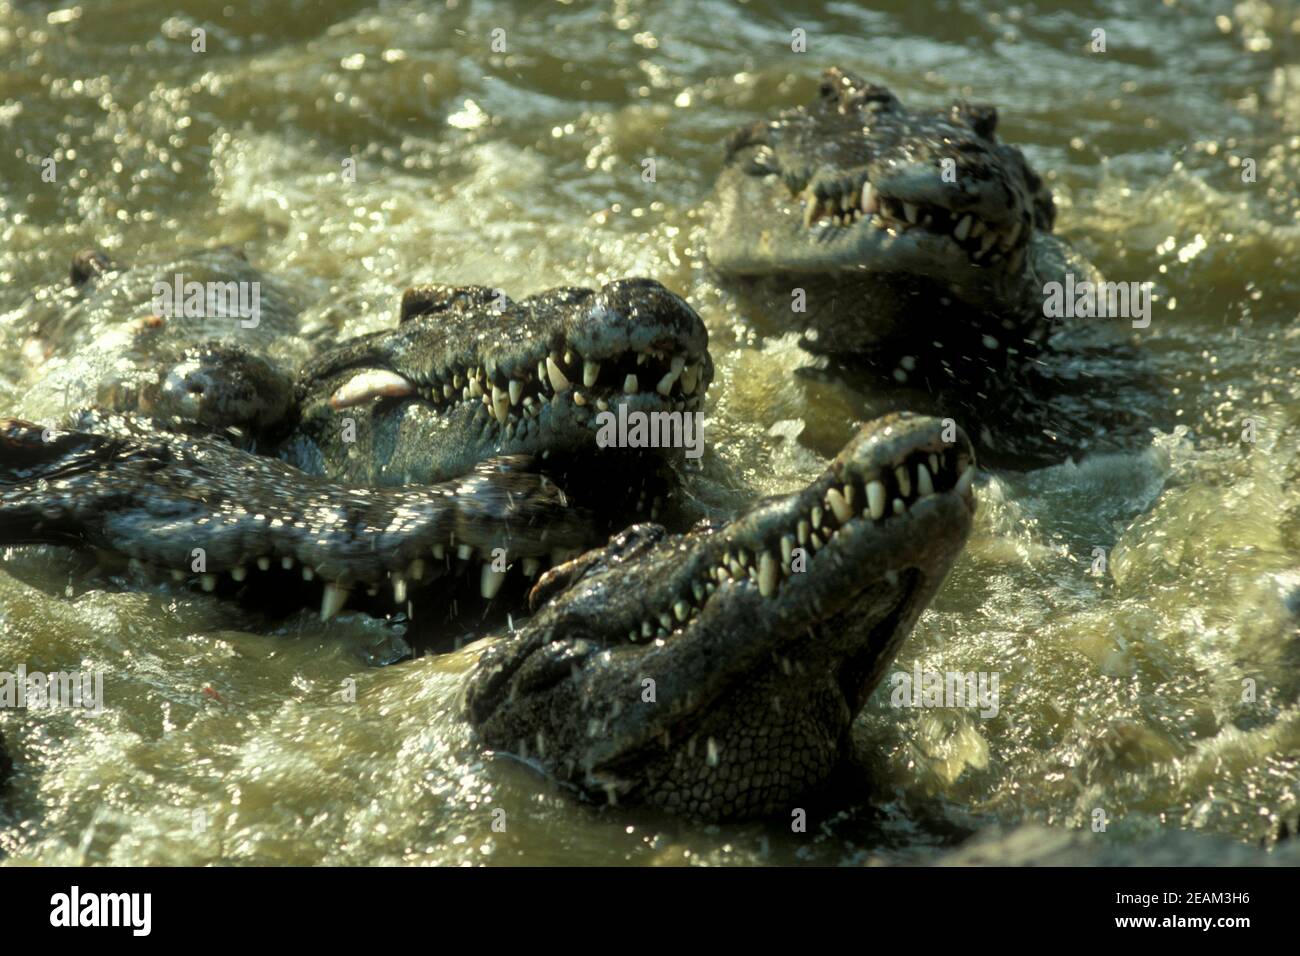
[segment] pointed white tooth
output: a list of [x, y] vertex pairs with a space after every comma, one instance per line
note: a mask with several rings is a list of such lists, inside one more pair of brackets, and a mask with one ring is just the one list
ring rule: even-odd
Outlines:
[[247, 569], [242, 566], [237, 566], [230, 571], [231, 575], [234, 581], [241, 582], [245, 580], [247, 576]]
[[332, 408], [339, 409], [354, 406], [378, 397], [404, 397], [415, 393], [415, 387], [410, 381], [394, 372], [384, 369], [367, 369], [354, 376], [331, 395], [330, 404]]
[[666, 631], [671, 632], [674, 626], [672, 617], [666, 612], [660, 614], [659, 619], [660, 626]]
[[922, 498], [933, 495], [935, 491], [930, 472], [924, 464], [919, 464], [917, 470], [917, 486], [918, 496]]
[[519, 404], [524, 386], [522, 381], [512, 379], [508, 384], [509, 401], [512, 406]]
[[493, 570], [492, 565], [486, 562], [482, 565], [480, 588], [481, 596], [485, 599], [492, 599], [498, 592], [506, 576], [506, 572]]
[[546, 362], [540, 359], [536, 367], [537, 373], [538, 382], [544, 382], [548, 379]]
[[883, 516], [886, 502], [885, 484], [877, 479], [867, 483], [866, 488], [870, 517], [874, 520], [878, 520]]
[[910, 474], [906, 466], [899, 466], [895, 468], [895, 477], [903, 497], [910, 497], [912, 488], [911, 483]]
[[682, 622], [686, 621], [689, 615], [689, 606], [684, 600], [679, 600], [674, 604], [673, 611], [677, 621]]
[[823, 509], [819, 506], [813, 506], [811, 513], [811, 523], [814, 530], [819, 529], [822, 525], [822, 521], [824, 514]]
[[462, 544], [457, 547], [457, 556], [459, 560], [468, 561], [473, 555], [474, 548], [467, 544]]
[[406, 603], [407, 591], [407, 581], [400, 575], [394, 575], [392, 580], [394, 599], [395, 603], [402, 604]]
[[691, 365], [684, 369], [681, 379], [682, 392], [687, 395], [692, 395], [694, 392], [698, 383], [700, 368], [699, 364]]
[[204, 573], [200, 575], [200, 581], [202, 588], [205, 592], [210, 592], [214, 591], [218, 583], [218, 579], [216, 573]]
[[960, 221], [954, 230], [953, 234], [956, 239], [960, 241], [964, 241], [970, 233], [972, 225], [972, 218], [968, 213]]
[[589, 388], [593, 387], [598, 379], [600, 368], [600, 363], [592, 360], [588, 360], [584, 362], [583, 371], [583, 380], [584, 386]]
[[930, 469], [932, 474], [938, 474], [940, 467], [938, 456], [934, 453], [930, 453], [928, 458]]
[[919, 212], [916, 205], [908, 202], [903, 202], [903, 209], [908, 222], [914, 224], [918, 222]]
[[878, 198], [874, 188], [870, 182], [864, 182], [862, 189], [860, 203], [860, 207], [864, 215], [871, 215], [879, 211], [879, 207]]
[[289, 570], [293, 568], [295, 562], [293, 556], [282, 556], [281, 561], [281, 567], [285, 570]]
[[818, 203], [815, 196], [809, 195], [805, 203], [803, 219], [803, 224], [805, 229], [810, 228], [815, 218], [818, 208]]
[[819, 550], [824, 547], [824, 543], [820, 536], [816, 533], [813, 533], [810, 537], [810, 547], [814, 552]]
[[958, 494], [964, 494], [968, 493], [972, 485], [975, 475], [975, 470], [974, 466], [968, 466], [963, 472], [956, 483], [955, 488]]
[[494, 385], [492, 386], [492, 406], [494, 414], [500, 424], [504, 426], [508, 418], [510, 407], [510, 402], [509, 393]]
[[809, 521], [802, 519], [797, 523], [797, 534], [798, 540], [801, 545], [806, 545], [808, 541], [810, 529]]
[[408, 566], [406, 577], [410, 580], [418, 582], [423, 579], [425, 571], [425, 564], [423, 559], [416, 558]]
[[682, 373], [685, 365], [685, 359], [681, 356], [676, 356], [672, 360], [669, 372], [662, 377], [656, 386], [656, 391], [663, 396], [667, 396], [670, 392], [673, 386]]
[[303, 581], [312, 581], [315, 575], [314, 569], [304, 564], [301, 569], [301, 573]]
[[852, 510], [839, 489], [832, 487], [827, 492], [825, 498], [827, 504], [841, 524], [847, 523], [853, 516]]
[[892, 504], [894, 514], [900, 515], [906, 512], [906, 506], [904, 502], [901, 498], [894, 498]]
[[705, 588], [697, 582], [692, 584], [692, 593], [697, 603], [701, 603], [704, 601], [706, 594]]
[[466, 398], [471, 399], [480, 398], [483, 394], [482, 386], [478, 378], [471, 378], [466, 389]]
[[1006, 234], [1004, 241], [1005, 247], [1014, 247], [1021, 234], [1022, 228], [1022, 221], [1017, 219], [1011, 228]]
[[643, 365], [648, 360], [649, 356], [643, 352], [639, 352], [636, 357], [636, 361], [637, 365]]
[[651, 637], [655, 632], [655, 626], [650, 621], [646, 620], [642, 622], [641, 629], [641, 635], [644, 637]]
[[791, 563], [792, 553], [795, 546], [795, 538], [790, 535], [784, 535], [781, 540], [782, 566], [788, 569]]
[[759, 558], [758, 580], [760, 593], [762, 597], [771, 597], [776, 591], [779, 571], [777, 561], [772, 557], [771, 553], [765, 550]]
[[540, 569], [541, 563], [539, 559], [535, 557], [532, 557], [523, 559], [522, 570], [525, 577], [530, 578], [536, 576]]
[[440, 543], [433, 545], [431, 549], [432, 556], [437, 560], [443, 560], [445, 557], [445, 547]]
[[587, 398], [581, 392], [575, 391], [573, 395], [573, 400], [576, 405], [581, 406], [585, 406], [587, 403]]
[[325, 583], [320, 610], [320, 621], [329, 621], [343, 609], [348, 596], [348, 589], [341, 587], [334, 582]]
[[[457, 389], [451, 385], [444, 384], [442, 390], [444, 399], [451, 399], [456, 393]], [[464, 391], [463, 387], [461, 391]]]
[[623, 390], [625, 394], [637, 394], [639, 385], [638, 379], [636, 374], [628, 374], [625, 379]]
[[266, 571], [270, 569], [271, 560], [269, 556], [261, 556], [256, 559], [257, 568], [262, 571]]
[[546, 360], [546, 366], [547, 376], [553, 389], [557, 394], [565, 391], [571, 388], [571, 384], [558, 365], [549, 355]]

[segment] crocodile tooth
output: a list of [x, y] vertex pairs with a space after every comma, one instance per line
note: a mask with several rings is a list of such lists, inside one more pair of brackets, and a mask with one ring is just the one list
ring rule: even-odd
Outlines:
[[394, 372], [384, 369], [367, 369], [354, 376], [331, 395], [330, 404], [335, 410], [357, 405], [376, 397], [405, 397], [415, 392], [415, 387], [410, 381]]
[[522, 565], [522, 570], [525, 577], [530, 578], [534, 577], [540, 569], [541, 565], [540, 559], [534, 557], [524, 558]]
[[746, 571], [744, 566], [733, 559], [728, 566], [732, 577], [737, 580], [742, 580], [746, 575]]
[[871, 183], [869, 182], [864, 182], [862, 187], [861, 198], [859, 204], [863, 214], [867, 216], [871, 215], [879, 211], [879, 204], [878, 197]]
[[930, 453], [928, 457], [931, 473], [936, 475], [940, 470], [940, 465], [938, 457], [936, 453]]
[[813, 506], [811, 513], [811, 524], [813, 529], [820, 529], [822, 525], [822, 521], [824, 516], [824, 510], [819, 506]]
[[797, 532], [798, 540], [801, 545], [807, 544], [810, 530], [810, 526], [808, 520], [800, 519], [797, 525]]
[[914, 224], [918, 223], [919, 213], [918, 209], [915, 204], [907, 202], [902, 203], [905, 216], [908, 222]]
[[646, 353], [642, 352], [638, 352], [636, 356], [636, 364], [641, 365], [645, 364], [649, 357]]
[[247, 569], [242, 566], [238, 566], [231, 569], [230, 574], [234, 581], [241, 582], [245, 580], [247, 575]]
[[884, 484], [877, 479], [866, 484], [866, 490], [870, 515], [873, 520], [879, 520], [884, 514], [886, 497]]
[[302, 577], [304, 581], [312, 581], [315, 575], [314, 569], [309, 566], [304, 564], [301, 570]]
[[292, 569], [294, 565], [294, 558], [291, 556], [282, 556], [281, 561], [281, 567], [286, 570]]
[[596, 402], [598, 410], [603, 411], [607, 411], [609, 407], [609, 403], [603, 398], [598, 398]]
[[[422, 580], [425, 572], [425, 565], [423, 559], [417, 558], [410, 562], [407, 571], [406, 577], [414, 581], [418, 582]], [[434, 550], [440, 550], [440, 546]]]
[[522, 395], [523, 387], [523, 382], [516, 380], [511, 380], [508, 385], [509, 398], [511, 406], [519, 404]]
[[935, 494], [935, 490], [932, 481], [930, 471], [926, 468], [925, 464], [919, 464], [917, 468], [917, 484], [918, 496], [922, 498]]
[[906, 466], [897, 466], [894, 472], [896, 480], [903, 497], [910, 497], [912, 490], [910, 474]]
[[682, 392], [687, 395], [693, 395], [697, 385], [700, 369], [699, 365], [690, 365], [684, 369], [681, 378], [681, 382]]
[[468, 561], [473, 555], [473, 546], [466, 544], [462, 544], [457, 547], [457, 556], [459, 560]]
[[954, 490], [960, 494], [966, 494], [969, 490], [973, 482], [975, 475], [975, 470], [974, 466], [968, 466], [963, 472], [957, 481]]
[[759, 559], [758, 581], [761, 597], [771, 597], [776, 591], [778, 576], [778, 565], [776, 561], [768, 551], [764, 551]]
[[485, 562], [482, 567], [480, 585], [480, 592], [482, 597], [489, 600], [495, 597], [506, 577], [506, 571], [494, 571], [491, 564]]
[[841, 524], [847, 523], [853, 516], [852, 511], [841, 492], [837, 489], [832, 487], [826, 493], [826, 502]]
[[664, 612], [659, 615], [659, 622], [662, 628], [670, 632], [673, 628], [673, 621], [671, 616], [666, 612]]
[[814, 196], [810, 196], [805, 204], [803, 220], [804, 228], [807, 229], [811, 228], [818, 209], [818, 202]]
[[972, 225], [972, 217], [968, 214], [962, 218], [953, 232], [954, 237], [959, 241], [964, 241], [970, 233]]
[[786, 568], [790, 567], [793, 551], [796, 543], [794, 537], [790, 535], [784, 535], [781, 540], [782, 565]]
[[407, 581], [400, 575], [394, 575], [392, 578], [392, 583], [395, 603], [402, 604], [406, 602], [407, 590]]
[[546, 366], [547, 376], [553, 389], [557, 394], [565, 391], [571, 388], [571, 383], [557, 364], [549, 355], [546, 360]]
[[508, 418], [510, 406], [510, 401], [508, 392], [504, 391], [494, 384], [492, 388], [492, 407], [495, 415], [500, 425], [505, 425]]
[[589, 388], [593, 387], [598, 379], [600, 368], [600, 363], [592, 360], [586, 360], [583, 366], [583, 382], [584, 386]]
[[200, 575], [200, 581], [202, 588], [205, 592], [211, 592], [215, 590], [218, 582], [216, 573], [205, 573]]
[[672, 359], [670, 371], [663, 376], [656, 386], [656, 391], [663, 396], [668, 396], [671, 391], [673, 386], [682, 373], [685, 363], [685, 358], [681, 356], [677, 356]]
[[583, 406], [587, 405], [587, 398], [581, 392], [575, 391], [573, 396], [573, 400], [576, 405]]
[[544, 360], [539, 360], [537, 364], [537, 377], [540, 382], [545, 382], [548, 377], [546, 364]]
[[628, 374], [625, 379], [623, 390], [625, 394], [637, 394], [639, 385], [638, 379], [636, 374]]
[[434, 558], [438, 560], [443, 560], [445, 557], [445, 547], [440, 543], [433, 545], [431, 550]]
[[655, 629], [654, 625], [649, 620], [643, 620], [641, 627], [641, 633], [643, 637], [649, 637], [653, 636]]
[[692, 584], [692, 593], [697, 603], [703, 603], [706, 594], [703, 586], [697, 582]]
[[814, 532], [810, 537], [810, 546], [814, 552], [819, 550], [824, 547], [824, 543], [819, 535]]
[[906, 506], [904, 502], [901, 498], [894, 498], [892, 504], [894, 514], [900, 515], [906, 512]]
[[574, 360], [574, 356], [571, 350], [566, 350], [563, 356], [564, 364], [567, 366], [573, 364]]
[[1014, 247], [1021, 234], [1022, 228], [1022, 221], [1017, 219], [1011, 228], [1006, 234], [1004, 238], [1004, 246], [1008, 248]]
[[689, 613], [689, 607], [685, 601], [679, 600], [673, 606], [674, 615], [679, 622], [683, 622], [687, 620]]
[[331, 582], [325, 584], [320, 609], [320, 621], [329, 621], [343, 609], [348, 596], [348, 589], [342, 587], [335, 583]]

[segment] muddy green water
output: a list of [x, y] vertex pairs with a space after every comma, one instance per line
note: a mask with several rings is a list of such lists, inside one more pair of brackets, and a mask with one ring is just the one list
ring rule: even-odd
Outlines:
[[[310, 328], [359, 332], [392, 323], [399, 289], [415, 281], [476, 282], [519, 293], [634, 274], [653, 276], [688, 297], [708, 323], [719, 373], [710, 398], [710, 454], [734, 477], [715, 496], [730, 503], [809, 480], [864, 412], [851, 391], [796, 383], [793, 370], [811, 361], [788, 339], [765, 338], [701, 266], [700, 215], [730, 128], [810, 96], [821, 68], [838, 63], [889, 84], [906, 103], [936, 105], [958, 94], [999, 104], [1002, 136], [1022, 146], [1056, 189], [1059, 230], [1115, 279], [1155, 282], [1153, 323], [1135, 338], [1155, 382], [1136, 409], [1173, 424], [1118, 452], [1028, 473], [983, 475], [977, 529], [958, 567], [903, 651], [898, 667], [998, 673], [1000, 712], [895, 709], [879, 690], [855, 730], [878, 758], [874, 783], [800, 835], [777, 823], [706, 828], [629, 811], [599, 813], [575, 804], [516, 764], [484, 761], [456, 719], [454, 697], [469, 651], [381, 668], [386, 628], [353, 614], [323, 626], [307, 613], [270, 633], [251, 633], [242, 612], [186, 590], [126, 591], [60, 552], [8, 552], [0, 578], [0, 669], [103, 670], [106, 713], [0, 711], [17, 772], [0, 805], [0, 854], [55, 863], [753, 863], [928, 859], [975, 829], [1024, 822], [1089, 828], [1099, 809], [1118, 842], [1180, 827], [1258, 843], [1296, 813], [1300, 779], [1300, 326], [1299, 322], [1300, 5], [1281, 2], [918, 3], [634, 2], [176, 2], [97, 0], [76, 5], [0, 1], [0, 412], [54, 419], [63, 401], [20, 351], [35, 292], [62, 282], [72, 252], [96, 243], [133, 262], [220, 242], [243, 243], [251, 261], [298, 290]], [[207, 53], [191, 52], [192, 28], [207, 30]], [[790, 52], [794, 27], [808, 32], [807, 53]], [[1106, 53], [1088, 50], [1094, 29], [1106, 29]], [[57, 160], [57, 183], [40, 180], [45, 157]], [[654, 156], [658, 181], [642, 181], [642, 159]], [[356, 183], [339, 176], [346, 158], [356, 159]]]

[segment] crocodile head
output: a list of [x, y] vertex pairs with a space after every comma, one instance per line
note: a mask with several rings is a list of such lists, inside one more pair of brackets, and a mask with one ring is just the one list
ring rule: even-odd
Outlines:
[[630, 412], [687, 414], [700, 410], [713, 373], [704, 323], [684, 301], [651, 279], [614, 280], [599, 289], [560, 288], [514, 302], [495, 290], [478, 287], [425, 286], [407, 290], [398, 328], [355, 339], [309, 363], [299, 380], [302, 438], [295, 455], [306, 468], [369, 484], [428, 483], [456, 476], [490, 456], [517, 454], [560, 456], [594, 450], [600, 413], [622, 403]]
[[530, 598], [537, 613], [510, 636], [487, 647], [465, 686], [468, 719], [488, 747], [530, 759], [599, 800], [647, 803], [698, 817], [721, 819], [789, 811], [793, 799], [823, 783], [844, 752], [851, 722], [958, 555], [973, 524], [973, 452], [964, 434], [945, 436], [940, 420], [895, 414], [867, 424], [814, 483], [798, 493], [767, 499], [727, 524], [698, 526], [686, 535], [669, 535], [656, 525], [639, 525], [542, 577]]
[[[911, 112], [885, 87], [833, 67], [824, 73], [815, 101], [738, 131], [728, 141], [725, 164], [716, 186], [716, 212], [708, 233], [708, 259], [724, 277], [777, 279], [786, 286], [785, 309], [789, 309], [789, 287], [808, 287], [809, 309], [829, 351], [856, 351], [915, 324], [915, 306], [960, 302], [992, 314], [1022, 312], [1029, 293], [1036, 235], [1050, 233], [1055, 215], [1051, 193], [1018, 150], [997, 140], [997, 110], [960, 101], [935, 112]], [[826, 281], [838, 293], [833, 304], [817, 289]]]

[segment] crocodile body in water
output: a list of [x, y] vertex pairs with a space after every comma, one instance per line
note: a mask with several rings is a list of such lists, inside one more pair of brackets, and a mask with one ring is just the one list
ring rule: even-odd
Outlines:
[[[589, 794], [710, 818], [762, 815], [822, 783], [845, 754], [849, 725], [960, 551], [972, 522], [973, 450], [963, 434], [932, 419], [896, 416], [871, 423], [805, 491], [760, 502], [730, 522], [706, 520], [679, 534], [641, 523], [586, 551], [636, 518], [636, 483], [659, 458], [595, 446], [595, 415], [622, 404], [634, 411], [691, 413], [700, 407], [712, 376], [704, 326], [684, 302], [649, 280], [626, 280], [593, 290], [563, 289], [513, 303], [489, 289], [429, 286], [407, 292], [398, 328], [355, 338], [305, 364], [286, 408], [273, 365], [225, 344], [184, 345], [151, 375], [111, 392], [115, 409], [82, 411], [60, 430], [10, 418], [0, 431], [0, 541], [92, 547], [222, 595], [280, 589], [286, 574], [321, 587], [321, 617], [330, 618], [351, 601], [381, 612], [421, 594], [447, 604], [468, 577], [488, 600], [500, 595], [506, 568], [518, 564], [529, 579], [551, 564], [529, 596], [531, 615], [487, 650], [468, 681], [465, 712], [486, 746], [534, 759]], [[657, 683], [656, 703], [635, 709], [646, 677]]]
[[773, 331], [798, 330], [804, 345], [871, 400], [870, 414], [903, 408], [956, 418], [970, 428], [986, 462], [1018, 467], [1055, 461], [1093, 446], [1098, 434], [1126, 425], [1110, 412], [1088, 407], [1090, 396], [1132, 389], [1135, 363], [1113, 336], [1098, 348], [1063, 342], [1044, 308], [1044, 287], [1053, 282], [1101, 281], [1094, 267], [1053, 234], [1056, 215], [1052, 193], [1018, 148], [998, 140], [996, 108], [959, 101], [933, 112], [908, 110], [887, 88], [834, 67], [824, 72], [815, 101], [739, 129], [730, 137], [714, 193], [706, 240], [708, 262], [724, 286], [735, 291], [748, 314]]

